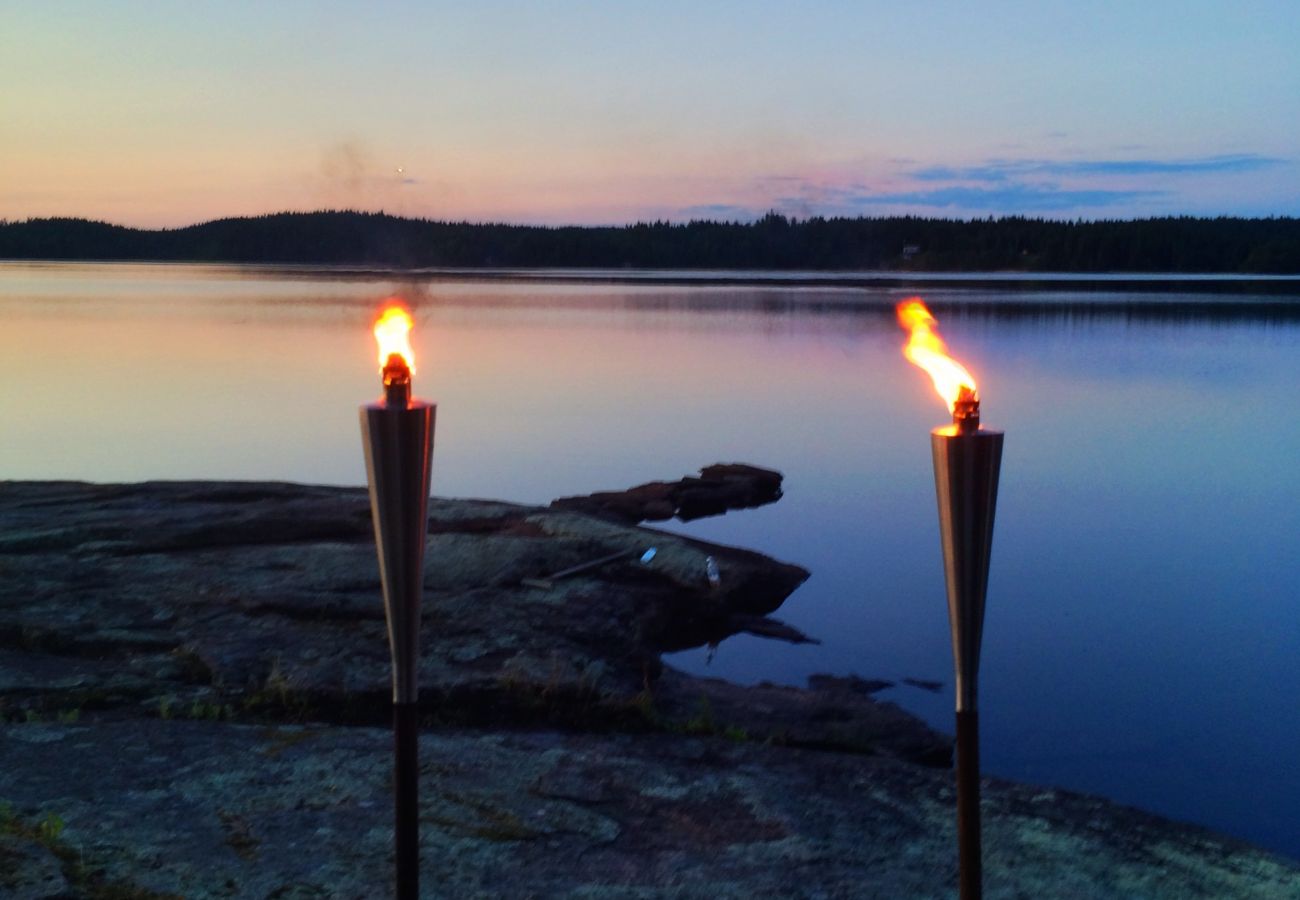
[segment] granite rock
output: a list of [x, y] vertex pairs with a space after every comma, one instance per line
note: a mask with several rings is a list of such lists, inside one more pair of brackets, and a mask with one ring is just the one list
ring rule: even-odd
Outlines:
[[599, 492], [583, 496], [561, 498], [552, 502], [551, 507], [590, 514], [630, 524], [676, 518], [685, 521], [721, 514], [731, 510], [753, 508], [777, 501], [782, 495], [783, 476], [779, 472], [739, 463], [719, 464], [704, 467], [698, 477], [685, 477], [675, 482], [651, 482], [624, 490]]
[[[873, 694], [887, 683], [814, 675], [806, 689], [767, 684], [745, 687], [677, 672], [660, 663], [661, 652], [716, 642], [741, 631], [792, 640], [809, 639], [770, 617], [809, 573], [763, 556], [635, 526], [627, 515], [440, 498], [431, 502], [420, 682], [425, 727], [421, 737], [423, 881], [427, 897], [755, 898], [946, 897], [954, 893], [951, 741]], [[262, 483], [0, 483], [0, 897], [365, 898], [388, 895], [391, 869], [391, 744], [387, 647], [366, 495], [362, 490]], [[993, 897], [1300, 897], [1300, 868], [1245, 845], [1090, 797], [990, 780], [984, 786], [987, 892]], [[621, 558], [561, 579], [553, 573], [621, 552]], [[704, 574], [710, 556], [724, 573], [717, 587]], [[650, 545], [658, 551], [648, 567], [636, 561]]]
[[[946, 898], [955, 895], [953, 797], [950, 773], [886, 757], [824, 752], [709, 736], [597, 734], [533, 730], [437, 729], [421, 736], [421, 877], [425, 897], [504, 898]], [[66, 825], [52, 847], [79, 862], [76, 896], [93, 896], [94, 885], [130, 885], [135, 897], [391, 897], [390, 735], [385, 729], [320, 725], [264, 725], [155, 719], [126, 722], [13, 724], [0, 731], [0, 791], [23, 822], [56, 813]], [[1300, 868], [1242, 844], [1083, 795], [988, 780], [984, 782], [986, 898], [1286, 898], [1298, 896]], [[33, 871], [48, 872], [48, 855], [36, 840], [0, 844], [42, 861]]]

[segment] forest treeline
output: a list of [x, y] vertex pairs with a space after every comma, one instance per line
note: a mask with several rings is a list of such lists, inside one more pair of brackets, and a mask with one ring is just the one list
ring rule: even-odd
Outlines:
[[915, 217], [791, 219], [773, 212], [752, 223], [702, 221], [641, 223], [624, 226], [535, 226], [434, 221], [351, 211], [324, 211], [223, 219], [176, 229], [145, 230], [74, 218], [50, 218], [0, 223], [0, 259], [183, 261], [259, 263], [336, 264], [391, 267], [529, 267], [717, 269], [980, 271], [1300, 273], [1300, 218], [1164, 218], [1105, 221], [1060, 221], [1015, 217], [966, 221]]

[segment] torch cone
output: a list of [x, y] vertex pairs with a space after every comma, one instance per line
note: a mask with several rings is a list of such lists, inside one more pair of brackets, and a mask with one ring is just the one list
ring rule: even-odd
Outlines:
[[[383, 364], [384, 398], [360, 408], [360, 423], [392, 662], [395, 826], [395, 884], [398, 900], [416, 900], [419, 892], [418, 751], [418, 676], [420, 612], [436, 406], [411, 398], [411, 354], [406, 335], [411, 323], [404, 310], [388, 310], [376, 325]], [[389, 354], [385, 343], [396, 339], [398, 349]]]
[[977, 710], [977, 682], [998, 481], [1004, 434], [1000, 432], [980, 429], [965, 431], [956, 425], [932, 430], [931, 438], [956, 680], [956, 710]]
[[436, 407], [419, 401], [408, 401], [405, 407], [395, 407], [385, 403], [369, 404], [361, 408], [362, 435], [393, 668], [393, 703], [401, 704], [418, 701], [417, 665], [422, 581]]

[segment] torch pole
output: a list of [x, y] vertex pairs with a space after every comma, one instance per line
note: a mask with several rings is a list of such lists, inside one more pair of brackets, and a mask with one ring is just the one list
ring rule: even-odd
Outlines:
[[980, 774], [977, 682], [997, 490], [1004, 434], [979, 428], [979, 405], [972, 392], [964, 391], [956, 402], [953, 426], [933, 430], [931, 437], [956, 681], [956, 768], [959, 882], [961, 900], [979, 900], [982, 894], [982, 860], [980, 824]]
[[982, 892], [982, 858], [980, 812], [980, 771], [978, 725], [978, 712], [973, 710], [956, 712], [956, 733], [957, 755], [956, 763], [959, 882], [961, 900], [979, 900]]
[[418, 771], [418, 703], [393, 703], [394, 756], [395, 852], [396, 894], [398, 900], [414, 900], [418, 895], [419, 871]]
[[381, 402], [363, 406], [359, 412], [392, 662], [394, 755], [395, 895], [399, 900], [416, 900], [419, 892], [418, 747], [418, 675], [420, 611], [436, 407], [410, 397], [410, 371], [400, 356], [394, 353], [384, 371], [385, 396]]

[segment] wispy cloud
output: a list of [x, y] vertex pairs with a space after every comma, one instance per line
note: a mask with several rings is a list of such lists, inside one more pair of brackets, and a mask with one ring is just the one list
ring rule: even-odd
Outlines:
[[1089, 159], [1050, 159], [1039, 157], [994, 157], [975, 164], [924, 164], [916, 160], [890, 159], [872, 166], [841, 166], [803, 175], [789, 171], [756, 177], [715, 195], [711, 202], [673, 211], [672, 218], [699, 218], [753, 221], [770, 209], [798, 217], [875, 215], [907, 213], [950, 216], [993, 215], [1073, 216], [1155, 214], [1187, 207], [1187, 198], [1199, 190], [1218, 189], [1220, 178], [1293, 166], [1295, 161], [1261, 154], [1244, 153], [1175, 158], [1101, 156]]
[[997, 188], [988, 188], [956, 186], [920, 191], [899, 191], [857, 195], [849, 201], [856, 207], [903, 206], [1009, 213], [1032, 212], [1057, 212], [1079, 208], [1095, 208], [1113, 206], [1165, 195], [1163, 191], [1086, 189], [1081, 190], [1018, 184], [1010, 184]]
[[[1068, 189], [1047, 185], [1004, 184], [997, 187], [951, 186], [922, 190], [889, 190], [874, 192], [861, 186], [848, 189], [819, 185], [793, 195], [777, 196], [753, 205], [722, 203], [694, 205], [675, 210], [669, 217], [679, 220], [700, 219], [750, 222], [773, 210], [798, 217], [818, 215], [844, 216], [873, 215], [906, 209], [937, 214], [1033, 214], [1072, 213], [1118, 206], [1168, 196], [1163, 190]], [[811, 193], [819, 197], [810, 202]]]
[[1252, 172], [1286, 164], [1287, 160], [1255, 154], [1233, 154], [1183, 159], [1152, 159], [1045, 160], [1037, 159], [995, 159], [972, 166], [931, 166], [910, 170], [906, 174], [914, 179], [927, 182], [952, 181], [999, 183], [1030, 177], [1061, 177], [1213, 174]]
[[1060, 164], [1060, 173], [1064, 175], [1072, 174], [1085, 175], [1093, 174], [1110, 175], [1171, 174], [1209, 174], [1257, 171], [1285, 164], [1283, 159], [1249, 154], [1216, 156], [1184, 160], [1108, 160], [1088, 161]]

